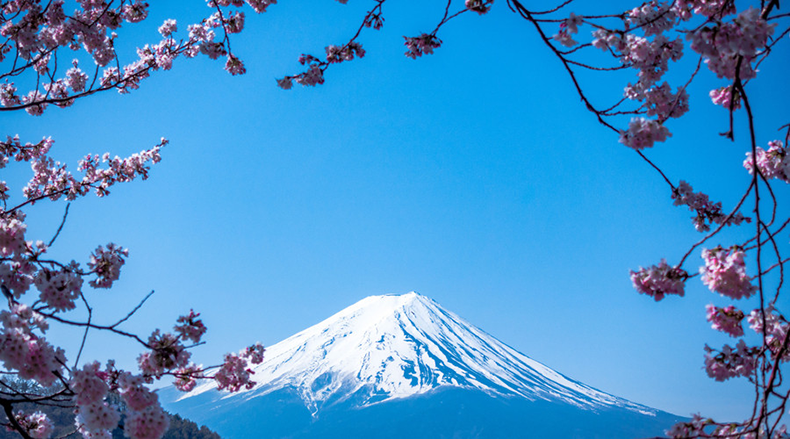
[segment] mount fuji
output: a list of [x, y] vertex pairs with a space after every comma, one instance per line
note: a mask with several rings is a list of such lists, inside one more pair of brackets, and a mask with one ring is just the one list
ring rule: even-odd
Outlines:
[[266, 349], [266, 360], [254, 368], [255, 388], [232, 394], [218, 392], [212, 381], [184, 394], [167, 387], [159, 392], [165, 407], [215, 430], [225, 439], [327, 437], [362, 438], [424, 437], [429, 438], [507, 438], [518, 437], [555, 438], [628, 438], [656, 436], [682, 418], [622, 399], [573, 380], [520, 353], [426, 297], [414, 293], [368, 297], [321, 322]]

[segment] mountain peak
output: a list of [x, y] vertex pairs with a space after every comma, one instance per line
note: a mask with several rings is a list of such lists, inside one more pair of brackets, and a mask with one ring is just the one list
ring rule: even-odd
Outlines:
[[520, 437], [603, 437], [617, 439], [653, 436], [680, 420], [675, 416], [624, 400], [577, 382], [518, 352], [423, 295], [413, 292], [400, 295], [369, 296], [323, 321], [267, 349], [265, 361], [254, 368], [257, 384], [253, 389], [226, 395], [209, 382], [184, 395], [169, 387], [159, 394], [169, 409], [189, 415], [214, 428], [226, 438], [260, 437], [262, 432], [273, 438], [335, 438], [470, 437], [481, 438]]
[[[474, 389], [492, 396], [524, 398], [530, 400], [555, 401], [583, 408], [621, 407], [646, 414], [653, 414], [654, 410], [602, 392], [568, 378], [509, 347], [427, 297], [414, 292], [399, 295], [369, 296], [315, 325], [267, 349], [265, 361], [255, 368], [256, 387], [233, 397], [254, 397], [285, 388], [294, 389], [314, 414], [324, 406], [351, 401], [358, 407], [427, 393], [442, 388]], [[208, 383], [184, 395], [183, 399], [214, 389], [213, 383]]]

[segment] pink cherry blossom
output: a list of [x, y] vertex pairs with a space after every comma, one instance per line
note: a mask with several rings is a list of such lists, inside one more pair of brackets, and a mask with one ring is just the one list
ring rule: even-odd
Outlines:
[[89, 284], [95, 288], [110, 288], [115, 280], [119, 279], [121, 267], [125, 264], [125, 258], [128, 257], [128, 250], [109, 242], [106, 249], [102, 246], [98, 247], [91, 256], [88, 266], [92, 273], [97, 274], [97, 279], [90, 281]]
[[653, 297], [657, 301], [662, 300], [666, 294], [672, 294], [684, 296], [685, 281], [689, 275], [681, 268], [669, 266], [663, 258], [658, 265], [654, 265], [647, 268], [640, 268], [637, 272], [631, 271], [630, 276], [635, 289], [640, 293]]
[[658, 3], [657, 1], [653, 0], [645, 3], [640, 6], [633, 9], [628, 13], [628, 21], [632, 26], [641, 27], [646, 36], [661, 34], [663, 31], [671, 29], [674, 25], [676, 15], [667, 2]]
[[126, 372], [119, 373], [118, 380], [117, 380], [121, 396], [126, 405], [133, 411], [141, 411], [147, 408], [158, 404], [158, 398], [157, 394], [153, 392], [145, 386], [145, 381], [143, 377]]
[[158, 329], [149, 337], [148, 341], [151, 351], [141, 354], [138, 358], [138, 363], [141, 370], [147, 375], [159, 377], [164, 373], [171, 370], [186, 366], [191, 355], [180, 342], [179, 338], [169, 333], [161, 333]]
[[199, 343], [203, 335], [207, 330], [207, 329], [201, 320], [197, 318], [201, 315], [191, 310], [189, 314], [185, 316], [180, 316], [177, 320], [177, 324], [174, 329], [175, 331], [182, 339], [189, 340], [195, 343]]
[[666, 81], [660, 86], [655, 86], [645, 92], [646, 107], [648, 116], [656, 116], [660, 120], [665, 120], [669, 118], [679, 118], [689, 111], [688, 101], [689, 97], [684, 88], [678, 89], [676, 94], [672, 93], [671, 88]]
[[76, 401], [79, 406], [84, 406], [102, 401], [109, 391], [109, 388], [103, 377], [107, 376], [101, 372], [99, 363], [95, 361], [86, 365], [81, 369], [77, 369], [72, 372], [70, 383], [71, 387], [77, 395]]
[[[715, 73], [718, 77], [732, 79], [736, 77], [736, 66], [740, 63], [739, 78], [743, 80], [754, 78], [756, 73], [751, 64], [760, 49], [765, 46], [769, 37], [773, 34], [777, 23], [768, 23], [760, 17], [760, 11], [754, 8], [749, 8], [738, 15], [733, 21], [723, 23], [714, 27], [703, 27], [692, 33], [688, 34], [687, 38], [691, 40], [691, 48], [704, 57], [709, 69]], [[739, 57], [743, 58], [740, 62]]]
[[737, 377], [748, 377], [753, 373], [757, 365], [757, 356], [759, 352], [759, 348], [750, 348], [746, 346], [744, 340], [741, 339], [734, 349], [727, 344], [719, 351], [714, 350], [705, 345], [705, 368], [708, 375], [717, 381], [724, 381], [730, 378]]
[[465, 4], [466, 8], [479, 14], [482, 15], [486, 13], [490, 10], [493, 0], [465, 0]]
[[708, 195], [701, 192], [694, 192], [690, 184], [682, 180], [679, 184], [673, 191], [672, 197], [674, 206], [687, 205], [691, 211], [696, 212], [696, 216], [692, 218], [693, 223], [696, 230], [702, 232], [710, 231], [710, 224], [721, 224], [727, 221], [726, 225], [738, 225], [744, 222], [750, 223], [751, 219], [744, 216], [739, 212], [736, 213], [729, 218], [723, 213], [721, 202], [714, 203], [710, 201]]
[[672, 135], [665, 126], [657, 121], [639, 117], [631, 119], [628, 130], [621, 132], [620, 139], [620, 143], [637, 150], [652, 147], [655, 142], [662, 142]]
[[734, 299], [749, 298], [758, 288], [751, 284], [751, 279], [747, 274], [744, 259], [746, 254], [739, 247], [735, 246], [728, 249], [718, 247], [710, 250], [706, 249], [702, 251], [702, 256], [705, 261], [705, 266], [700, 268], [703, 283], [712, 291]]
[[26, 225], [21, 221], [15, 218], [0, 217], [0, 257], [10, 257], [22, 253], [25, 248], [25, 237]]
[[276, 4], [278, 0], [246, 0], [249, 5], [256, 11], [254, 12], [260, 13], [265, 12], [268, 6], [272, 4]]
[[107, 402], [101, 401], [79, 406], [76, 421], [78, 425], [91, 432], [103, 430], [110, 430], [116, 427], [120, 419], [120, 414], [116, 408]]
[[433, 54], [433, 50], [441, 46], [442, 41], [432, 34], [426, 34], [424, 33], [417, 37], [404, 37], [408, 51], [404, 54], [408, 57], [415, 59], [424, 55]]
[[172, 19], [166, 19], [163, 23], [158, 29], [159, 33], [164, 37], [170, 37], [173, 33], [177, 32], [177, 24], [176, 20]]
[[132, 411], [128, 413], [125, 422], [124, 431], [125, 435], [132, 439], [158, 439], [162, 437], [169, 427], [169, 419], [162, 409], [160, 405], [152, 405], [141, 411]]
[[179, 391], [188, 392], [193, 390], [197, 382], [195, 377], [202, 377], [203, 367], [192, 364], [191, 365], [178, 369], [174, 373], [175, 379], [173, 384]]
[[569, 32], [565, 29], [561, 29], [558, 33], [551, 37], [562, 45], [566, 47], [572, 47], [578, 44], [578, 42], [574, 40]]
[[787, 339], [790, 326], [783, 316], [772, 306], [768, 306], [764, 311], [765, 317], [765, 325], [763, 322], [763, 311], [757, 309], [752, 311], [747, 319], [752, 329], [760, 335], [765, 331], [766, 336], [766, 345], [771, 352], [772, 358], [776, 358], [781, 353], [782, 361], [790, 361], [790, 346], [786, 345], [785, 340]]
[[289, 77], [285, 77], [281, 79], [277, 79], [277, 86], [285, 90], [287, 90], [291, 89], [293, 85], [292, 80], [293, 79]]
[[50, 438], [53, 432], [53, 426], [47, 415], [39, 411], [33, 412], [35, 413], [26, 414], [20, 411], [15, 414], [16, 421], [32, 439], [45, 439]]
[[248, 347], [242, 352], [242, 356], [249, 359], [250, 363], [255, 364], [260, 364], [264, 358], [264, 354], [265, 350], [263, 345], [259, 342], [255, 344]]
[[76, 271], [77, 267], [73, 265], [60, 270], [53, 271], [46, 268], [39, 270], [34, 279], [34, 283], [36, 287], [40, 292], [40, 299], [50, 307], [58, 311], [67, 311], [75, 308], [75, 301], [80, 297], [83, 280]]
[[698, 414], [694, 414], [690, 422], [681, 422], [676, 424], [668, 431], [666, 433], [670, 438], [677, 439], [686, 439], [705, 435], [705, 428], [713, 424], [713, 420], [708, 418], [703, 418]]
[[226, 389], [231, 392], [236, 392], [243, 388], [250, 389], [256, 384], [251, 380], [251, 376], [254, 372], [249, 368], [246, 360], [236, 354], [229, 353], [225, 355], [224, 363], [214, 376], [214, 379], [217, 383], [217, 388], [220, 390]]
[[226, 62], [225, 69], [232, 75], [237, 75], [246, 73], [246, 69], [242, 61], [233, 55], [229, 55]]
[[21, 261], [17, 262], [4, 262], [0, 263], [0, 285], [7, 287], [17, 300], [25, 293], [26, 293], [33, 282], [33, 274], [36, 270], [34, 265], [26, 261]]
[[[740, 97], [737, 90], [733, 91], [732, 86], [726, 86], [717, 89], [711, 90], [709, 94], [713, 103], [721, 106], [727, 109], [730, 109], [731, 105], [733, 110], [739, 109], [741, 106]], [[732, 102], [734, 98], [734, 105]]]
[[[767, 179], [771, 179], [775, 178], [790, 184], [790, 153], [781, 141], [775, 140], [768, 143], [769, 148], [767, 151], [760, 147], [756, 148], [757, 167], [762, 175]], [[753, 175], [754, 167], [754, 159], [751, 152], [746, 154], [746, 158], [742, 165]]]
[[734, 337], [739, 337], [744, 335], [743, 327], [741, 323], [744, 317], [744, 313], [731, 305], [724, 308], [717, 307], [711, 304], [706, 306], [707, 316], [707, 320], [710, 322], [713, 329], [724, 332]]
[[303, 75], [295, 78], [296, 82], [304, 86], [313, 86], [324, 83], [323, 70], [316, 64], [312, 64], [309, 68]]

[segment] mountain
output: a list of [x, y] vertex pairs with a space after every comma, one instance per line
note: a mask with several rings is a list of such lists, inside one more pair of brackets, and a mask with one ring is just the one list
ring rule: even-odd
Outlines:
[[267, 349], [265, 361], [254, 369], [257, 385], [252, 389], [230, 395], [217, 392], [213, 383], [207, 383], [184, 395], [165, 388], [160, 395], [165, 407], [211, 427], [227, 439], [267, 437], [533, 437], [626, 438], [656, 436], [681, 418], [606, 393], [569, 378], [520, 353], [426, 297], [413, 292], [404, 295], [370, 296], [313, 326]]

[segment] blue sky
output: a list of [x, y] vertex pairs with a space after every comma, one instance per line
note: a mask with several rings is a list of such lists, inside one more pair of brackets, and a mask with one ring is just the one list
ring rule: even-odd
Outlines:
[[[84, 262], [96, 245], [115, 241], [131, 251], [117, 288], [91, 293], [103, 321], [115, 321], [152, 289], [157, 292], [126, 328], [146, 334], [194, 308], [209, 326], [208, 344], [194, 351], [196, 361], [216, 365], [223, 354], [259, 340], [271, 345], [369, 295], [419, 291], [518, 350], [575, 379], [634, 401], [685, 416], [697, 412], [723, 419], [742, 419], [750, 414], [752, 388], [745, 382], [714, 383], [703, 371], [703, 346], [734, 343], [708, 327], [704, 308], [707, 303], [727, 304], [693, 278], [684, 297], [655, 302], [633, 291], [627, 271], [666, 259], [675, 263], [700, 236], [693, 230], [688, 209], [673, 207], [667, 185], [635, 153], [617, 142], [617, 135], [597, 124], [580, 102], [559, 62], [541, 45], [533, 28], [498, 2], [487, 16], [468, 14], [448, 24], [440, 34], [445, 44], [432, 55], [415, 61], [404, 56], [403, 38], [434, 29], [444, 6], [407, 1], [385, 6], [385, 28], [363, 34], [367, 57], [329, 69], [325, 86], [284, 91], [276, 87], [275, 78], [299, 72], [299, 53], [323, 54], [324, 45], [344, 43], [353, 33], [370, 3], [355, 0], [346, 6], [327, 0], [320, 2], [281, 2], [259, 17], [248, 14], [247, 29], [233, 41], [233, 50], [247, 63], [248, 75], [233, 77], [209, 59], [178, 60], [171, 72], [158, 72], [131, 95], [108, 93], [87, 98], [68, 110], [51, 109], [37, 119], [25, 114], [1, 114], [4, 132], [32, 142], [49, 135], [55, 139], [54, 156], [73, 167], [84, 153], [130, 154], [153, 145], [163, 136], [171, 140], [149, 180], [116, 187], [107, 199], [86, 198], [75, 202], [52, 255]], [[647, 153], [676, 182], [682, 178], [731, 209], [749, 182], [741, 163], [748, 143], [743, 120], [736, 124], [736, 144], [716, 135], [727, 129], [727, 113], [711, 104], [706, 92], [725, 83], [705, 70], [691, 89], [691, 114], [669, 125], [674, 137]], [[790, 57], [782, 43], [749, 88], [758, 118], [758, 141], [764, 145], [787, 120], [788, 90], [769, 86], [785, 83]], [[152, 6], [149, 20], [120, 34], [128, 46], [157, 41], [156, 27], [166, 18], [179, 18], [180, 29], [209, 10], [198, 3], [186, 12], [180, 2]], [[64, 204], [42, 203], [29, 210], [29, 238], [48, 240], [60, 221]], [[89, 354], [95, 358], [113, 357], [130, 368], [139, 351], [135, 346], [94, 333]], [[633, 75], [582, 76], [583, 83], [600, 102], [614, 102]], [[9, 185], [30, 178], [28, 169], [7, 168]], [[728, 244], [751, 233], [749, 229], [727, 231], [719, 242]], [[688, 69], [695, 60], [688, 49], [679, 69]], [[79, 335], [66, 332], [61, 343], [75, 345]], [[582, 4], [576, 13], [587, 13], [598, 4]], [[686, 268], [697, 270], [698, 251]], [[627, 9], [613, 3], [606, 13]], [[776, 195], [788, 199], [785, 186]]]

